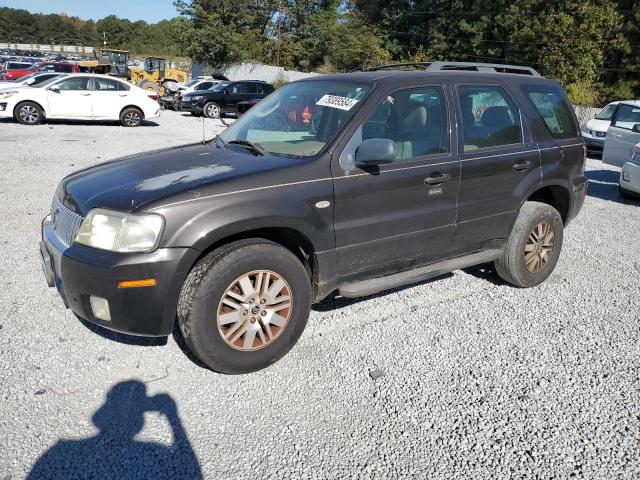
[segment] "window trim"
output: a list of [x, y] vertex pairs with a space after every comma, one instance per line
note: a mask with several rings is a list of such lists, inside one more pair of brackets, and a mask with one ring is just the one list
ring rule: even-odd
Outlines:
[[[467, 155], [472, 155], [478, 152], [482, 153], [493, 149], [508, 149], [520, 146], [526, 148], [526, 137], [524, 129], [524, 123], [523, 108], [514, 98], [505, 85], [498, 83], [471, 82], [467, 83], [454, 83], [455, 98], [457, 105], [456, 115], [457, 114], [456, 122], [459, 126], [458, 133], [458, 150], [460, 156]], [[520, 122], [521, 141], [517, 143], [506, 144], [500, 145], [483, 147], [465, 151], [464, 146], [464, 133], [463, 118], [459, 93], [459, 87], [496, 87], [501, 89], [507, 96], [507, 97], [517, 109]]]
[[614, 125], [617, 120], [618, 115], [621, 109], [621, 107], [625, 106], [633, 108], [637, 108], [640, 109], [640, 105], [636, 105], [622, 102], [617, 105], [618, 108], [617, 108], [613, 117], [612, 118], [610, 125], [612, 127], [618, 128], [622, 129], [626, 131], [633, 132], [632, 128], [622, 127], [624, 126]]
[[[343, 159], [355, 136], [359, 134], [362, 135], [362, 127], [378, 107], [381, 102], [388, 96], [399, 91], [423, 88], [440, 88], [444, 97], [446, 112], [445, 118], [448, 126], [448, 151], [421, 155], [400, 161], [397, 160], [388, 164], [378, 166], [381, 172], [397, 170], [406, 166], [414, 166], [419, 163], [424, 163], [433, 159], [453, 157], [453, 146], [452, 142], [453, 132], [453, 126], [451, 120], [451, 113], [454, 113], [454, 122], [456, 113], [452, 111], [450, 94], [447, 88], [448, 83], [445, 80], [440, 83], [424, 83], [407, 85], [395, 88], [392, 90], [386, 90], [372, 108], [359, 123], [351, 135], [345, 143], [338, 159], [338, 164], [344, 172], [365, 171], [354, 163], [350, 166], [347, 161]], [[352, 173], [350, 176], [357, 175]]]

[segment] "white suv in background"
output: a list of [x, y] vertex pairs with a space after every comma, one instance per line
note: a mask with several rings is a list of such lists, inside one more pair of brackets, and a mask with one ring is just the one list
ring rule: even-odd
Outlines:
[[611, 123], [607, 131], [607, 140], [605, 144], [602, 159], [604, 163], [620, 167], [631, 158], [634, 145], [640, 142], [640, 101], [622, 101], [619, 102], [611, 120]]
[[592, 119], [582, 126], [581, 132], [589, 152], [593, 152], [602, 153], [604, 147], [606, 134], [607, 130], [610, 125], [611, 120], [617, 109], [619, 102], [612, 102], [606, 106]]
[[70, 74], [60, 78], [53, 78], [48, 82], [41, 83], [39, 88], [24, 86], [0, 90], [0, 118], [14, 118], [20, 123], [27, 125], [37, 125], [46, 118], [55, 119], [90, 120], [111, 120], [118, 121], [125, 127], [135, 127], [141, 125], [144, 119], [158, 118], [160, 111], [160, 107], [154, 95], [136, 86], [106, 75], [84, 74]]

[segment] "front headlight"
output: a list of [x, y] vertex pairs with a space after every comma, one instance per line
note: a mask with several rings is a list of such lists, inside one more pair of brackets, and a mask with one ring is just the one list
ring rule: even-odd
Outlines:
[[0, 92], [0, 99], [6, 99], [20, 92], [16, 91], [6, 91], [4, 92]]
[[133, 214], [103, 209], [92, 209], [82, 223], [75, 238], [77, 243], [100, 249], [123, 253], [130, 252], [148, 252], [155, 249], [164, 225], [164, 218], [157, 214]]

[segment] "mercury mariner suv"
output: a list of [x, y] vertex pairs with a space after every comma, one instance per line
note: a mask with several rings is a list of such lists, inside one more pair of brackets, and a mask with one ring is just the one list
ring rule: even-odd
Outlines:
[[[113, 330], [137, 335], [168, 336], [176, 323], [190, 350], [211, 369], [228, 373], [244, 373], [264, 368], [285, 355], [302, 335], [312, 305], [335, 292], [345, 297], [365, 296], [489, 261], [502, 280], [519, 287], [534, 287], [552, 273], [561, 252], [564, 229], [581, 210], [588, 185], [584, 174], [585, 146], [573, 111], [559, 84], [524, 66], [435, 62], [430, 64], [395, 65], [345, 74], [319, 76], [287, 84], [264, 99], [212, 141], [152, 152], [106, 162], [66, 176], [57, 187], [50, 214], [43, 220], [40, 250], [47, 284], [56, 287], [66, 305], [80, 318]], [[294, 102], [306, 115], [283, 123], [270, 121]]]

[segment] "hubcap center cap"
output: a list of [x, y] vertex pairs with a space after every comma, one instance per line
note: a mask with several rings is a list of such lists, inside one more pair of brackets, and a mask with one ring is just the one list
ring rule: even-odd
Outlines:
[[256, 315], [260, 313], [261, 310], [260, 305], [256, 305], [258, 304], [254, 305], [253, 305], [250, 310], [252, 315]]

